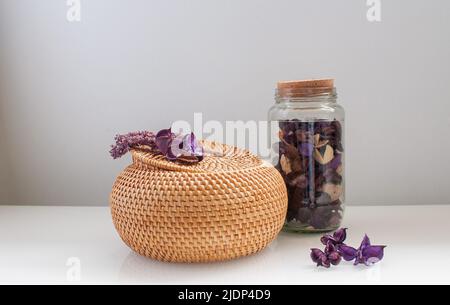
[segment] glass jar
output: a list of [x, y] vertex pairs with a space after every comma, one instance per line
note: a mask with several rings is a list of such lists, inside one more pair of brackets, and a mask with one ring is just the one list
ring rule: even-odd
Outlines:
[[271, 128], [272, 162], [284, 178], [288, 192], [288, 209], [284, 229], [288, 231], [303, 232], [323, 232], [335, 230], [340, 226], [344, 210], [344, 109], [337, 102], [336, 90], [332, 79], [279, 82], [276, 91], [276, 102], [269, 112], [269, 119]]

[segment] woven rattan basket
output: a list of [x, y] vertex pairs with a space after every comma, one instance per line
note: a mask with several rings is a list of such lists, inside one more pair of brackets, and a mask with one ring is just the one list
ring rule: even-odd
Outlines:
[[283, 225], [287, 208], [287, 196], [285, 184], [277, 170], [249, 152], [234, 147], [208, 142], [203, 142], [210, 150], [223, 151], [223, 156], [210, 155], [195, 165], [184, 165], [167, 161], [162, 156], [139, 150], [132, 151], [133, 163], [122, 172], [115, 182], [110, 200], [113, 222], [120, 236], [127, 245], [139, 254], [163, 261], [178, 262], [204, 262], [226, 260], [254, 253], [264, 248], [276, 237]]

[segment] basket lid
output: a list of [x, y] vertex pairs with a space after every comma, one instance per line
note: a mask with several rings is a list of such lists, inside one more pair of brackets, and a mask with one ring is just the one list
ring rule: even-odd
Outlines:
[[263, 160], [257, 156], [246, 150], [216, 142], [204, 141], [200, 141], [205, 149], [205, 156], [202, 161], [194, 164], [186, 164], [168, 161], [163, 155], [156, 154], [149, 151], [137, 149], [131, 150], [134, 163], [141, 164], [166, 170], [176, 171], [204, 173], [209, 172], [220, 172], [239, 171], [258, 167], [264, 164]]

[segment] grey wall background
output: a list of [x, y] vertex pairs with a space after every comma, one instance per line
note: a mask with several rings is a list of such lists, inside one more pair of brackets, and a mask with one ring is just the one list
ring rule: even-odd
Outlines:
[[67, 6], [64, 1], [0, 0], [0, 204], [106, 205], [109, 191], [115, 177], [130, 159], [111, 161], [107, 152], [115, 133], [143, 129], [158, 130], [177, 120], [192, 120], [194, 112], [202, 112], [205, 120], [265, 120], [267, 110], [272, 104], [273, 89], [277, 80], [317, 77], [336, 77], [340, 100], [347, 112], [347, 199], [350, 204], [450, 204], [450, 188], [448, 184], [450, 142], [448, 138], [450, 130], [450, 2], [442, 0], [426, 1], [382, 0], [382, 23], [369, 23], [366, 18], [366, 0], [335, 1], [331, 0], [302, 1], [296, 0], [162, 0], [156, 1], [82, 0], [82, 21], [70, 24], [66, 19]]

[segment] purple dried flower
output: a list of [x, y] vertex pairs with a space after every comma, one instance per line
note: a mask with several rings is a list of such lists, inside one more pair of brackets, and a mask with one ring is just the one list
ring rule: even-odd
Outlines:
[[331, 242], [329, 242], [326, 246], [325, 251], [326, 256], [327, 254], [328, 259], [332, 265], [337, 265], [339, 264], [341, 260], [341, 256], [338, 251], [336, 246]]
[[351, 261], [355, 259], [357, 255], [357, 250], [354, 248], [343, 244], [339, 246], [339, 252], [344, 260], [347, 261]]
[[322, 244], [327, 245], [331, 242], [332, 244], [336, 246], [344, 243], [345, 240], [347, 236], [346, 230], [347, 232], [347, 228], [342, 228], [333, 233], [333, 235], [328, 234], [324, 235], [321, 239]]
[[200, 162], [203, 158], [203, 149], [196, 139], [194, 134], [192, 133], [184, 136], [175, 134], [171, 132], [171, 129], [164, 129], [157, 133], [155, 142], [158, 149], [167, 159], [173, 161], [178, 160], [183, 162], [192, 163]]
[[384, 248], [387, 246], [381, 246], [377, 245], [375, 246], [371, 245], [370, 239], [366, 234], [359, 248], [358, 249], [357, 256], [355, 261], [355, 265], [361, 264], [370, 265], [374, 264], [380, 261], [384, 256]]
[[339, 169], [338, 168], [342, 163], [342, 154], [336, 154], [336, 155], [332, 161], [330, 161], [329, 166], [331, 169], [335, 170]]
[[203, 158], [203, 147], [198, 142], [193, 133], [184, 136], [182, 135], [175, 135], [170, 128], [161, 130], [155, 135], [151, 132], [146, 131], [129, 133], [124, 135], [118, 135], [115, 137], [116, 143], [112, 148], [110, 152], [111, 156], [115, 159], [119, 158], [127, 153], [130, 149], [142, 146], [148, 146], [151, 151], [160, 153], [166, 157], [169, 161], [178, 161], [188, 163], [195, 163], [201, 161]]
[[200, 145], [195, 136], [194, 133], [190, 133], [192, 134], [185, 135], [183, 138], [183, 146], [181, 150], [182, 154], [181, 156], [194, 157], [200, 160], [197, 161], [201, 161], [203, 159], [204, 151], [202, 146]]
[[337, 251], [333, 252], [328, 255], [328, 259], [332, 265], [338, 265], [341, 261], [341, 256]]
[[140, 131], [136, 132], [131, 132], [127, 134], [121, 135], [116, 135], [115, 140], [116, 144], [111, 146], [110, 155], [115, 159], [119, 158], [126, 154], [132, 148], [139, 146], [148, 146], [152, 149], [156, 148], [155, 147], [155, 137], [153, 133], [148, 131]]
[[314, 148], [314, 144], [305, 142], [300, 144], [298, 149], [301, 155], [305, 157], [311, 157], [313, 154]]
[[311, 260], [312, 258], [313, 262], [317, 264], [317, 266], [322, 266], [326, 268], [329, 268], [331, 263], [330, 262], [327, 256], [322, 250], [314, 248], [312, 249], [311, 250]]
[[358, 249], [345, 245], [339, 246], [339, 251], [342, 256], [346, 261], [350, 261], [355, 260], [354, 265], [363, 264], [367, 265], [371, 265], [376, 263], [380, 261], [384, 256], [384, 248], [387, 246], [379, 246], [375, 245], [375, 246], [371, 245], [369, 237], [366, 234], [363, 239], [359, 248]]
[[169, 148], [175, 135], [172, 133], [170, 128], [168, 129], [164, 129], [159, 131], [156, 135], [155, 139], [155, 143], [158, 149], [163, 155], [167, 155], [169, 151]]
[[318, 266], [322, 266], [329, 269], [330, 265], [338, 265], [341, 261], [341, 256], [337, 250], [336, 246], [330, 242], [326, 246], [324, 251], [315, 248], [311, 249], [311, 258], [317, 265]]
[[383, 259], [385, 246], [371, 245], [369, 237], [365, 235], [358, 250], [352, 247], [344, 244], [347, 234], [347, 228], [341, 228], [332, 235], [328, 234], [324, 235], [321, 239], [321, 242], [326, 246], [324, 251], [317, 249], [311, 249], [311, 259], [319, 266], [323, 266], [328, 268], [332, 265], [338, 265], [343, 258], [346, 261], [354, 261], [354, 265], [363, 264], [368, 266], [376, 263]]

